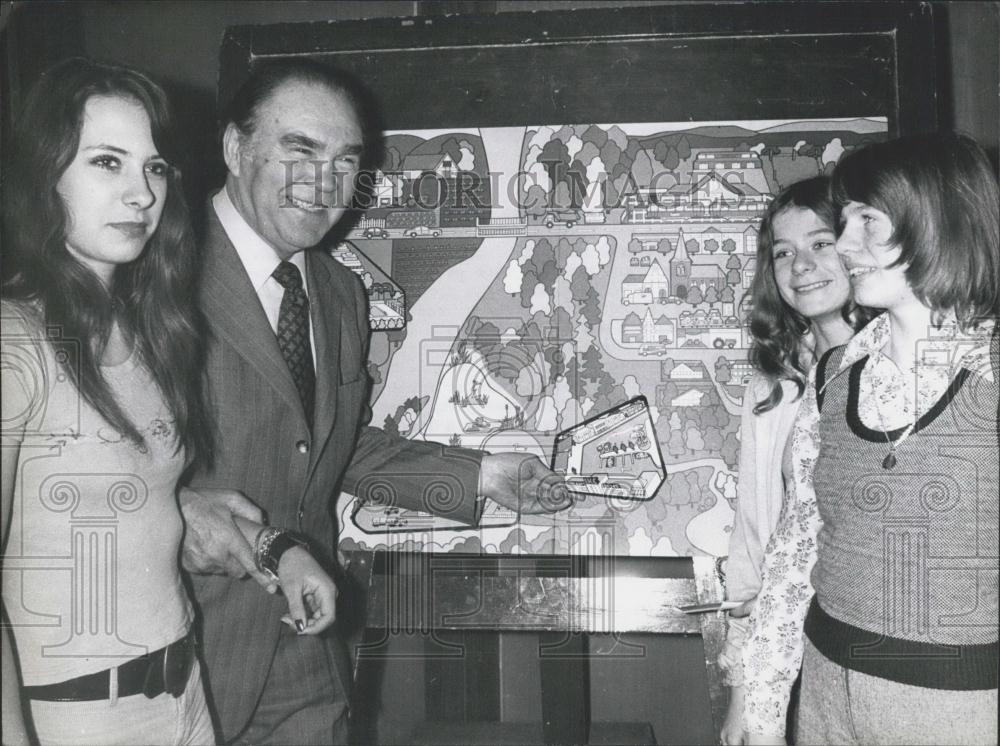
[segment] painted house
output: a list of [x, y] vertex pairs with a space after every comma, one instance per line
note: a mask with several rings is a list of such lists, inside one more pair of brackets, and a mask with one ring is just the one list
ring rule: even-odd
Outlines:
[[730, 381], [733, 383], [739, 383], [744, 385], [748, 384], [755, 372], [754, 368], [749, 362], [743, 361], [739, 361], [730, 363]]
[[645, 274], [630, 274], [624, 278], [621, 288], [623, 301], [634, 293], [650, 293], [654, 299], [665, 299], [670, 293], [670, 281], [658, 260], [653, 260]]
[[407, 155], [403, 160], [400, 166], [399, 171], [404, 179], [408, 181], [417, 181], [423, 174], [433, 174], [442, 178], [449, 178], [454, 177], [456, 170], [453, 160], [450, 155], [441, 153], [431, 154]]
[[655, 343], [672, 344], [676, 337], [674, 322], [662, 314], [658, 317], [654, 318], [651, 307], [647, 307], [646, 313], [642, 321], [641, 329], [642, 331], [642, 343]]
[[623, 321], [622, 328], [622, 342], [626, 344], [638, 344], [642, 342], [643, 330], [643, 323], [639, 316], [634, 312], [630, 312]]
[[670, 406], [675, 407], [694, 407], [701, 406], [703, 398], [705, 397], [705, 392], [694, 389], [691, 389], [679, 395], [670, 401]]
[[679, 384], [705, 384], [712, 385], [712, 381], [710, 377], [707, 369], [702, 361], [698, 360], [686, 360], [682, 361], [678, 361], [670, 372], [669, 379]]
[[768, 193], [768, 185], [759, 156], [754, 151], [734, 151], [730, 149], [721, 148], [719, 149], [703, 149], [696, 151], [692, 168], [692, 182], [710, 174], [728, 182], [745, 184], [758, 193]]
[[386, 173], [380, 169], [374, 173], [373, 190], [373, 207], [383, 207], [400, 205], [402, 201], [403, 179], [400, 173]]

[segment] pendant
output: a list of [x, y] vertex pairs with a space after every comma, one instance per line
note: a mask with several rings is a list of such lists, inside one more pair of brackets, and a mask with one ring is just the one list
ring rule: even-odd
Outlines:
[[894, 451], [890, 451], [883, 460], [882, 465], [883, 469], [887, 470], [891, 470], [896, 466], [897, 462]]

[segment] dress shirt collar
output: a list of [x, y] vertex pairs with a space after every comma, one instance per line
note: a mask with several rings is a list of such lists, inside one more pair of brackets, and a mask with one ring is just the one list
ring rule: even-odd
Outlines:
[[[259, 294], [265, 283], [272, 279], [272, 275], [282, 260], [274, 250], [246, 221], [232, 202], [225, 185], [212, 199], [213, 206], [222, 226], [238, 254], [255, 290]], [[305, 252], [298, 252], [288, 260], [298, 268], [303, 275], [303, 286], [307, 293]]]
[[[987, 320], [964, 332], [958, 326], [953, 314], [949, 314], [921, 345], [920, 355], [915, 372], [919, 375], [926, 369], [946, 369], [949, 378], [954, 377], [960, 367], [965, 367], [991, 381], [993, 376], [989, 360], [989, 346], [994, 327], [993, 320]], [[884, 350], [891, 335], [891, 325], [888, 313], [883, 313], [871, 321], [849, 341], [837, 373], [844, 371], [866, 355], [876, 362], [886, 357]]]

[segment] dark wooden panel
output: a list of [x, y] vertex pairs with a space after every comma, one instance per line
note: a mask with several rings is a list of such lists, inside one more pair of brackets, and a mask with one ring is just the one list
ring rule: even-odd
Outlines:
[[[436, 642], [447, 644], [451, 638], [440, 634], [445, 631], [485, 630], [591, 632], [651, 632], [698, 635], [701, 630], [699, 617], [681, 613], [677, 607], [699, 601], [695, 580], [671, 576], [671, 565], [690, 567], [690, 560], [673, 563], [635, 563], [621, 559], [590, 557], [552, 557], [524, 558], [468, 555], [388, 553], [379, 555], [368, 592], [368, 628], [433, 630]], [[455, 643], [452, 657], [462, 658], [466, 651]], [[659, 577], [642, 577], [643, 567], [659, 571], [644, 573]]]
[[932, 8], [926, 4], [897, 2], [753, 3], [738, 4], [705, 2], [567, 12], [510, 13], [230, 28], [224, 43], [220, 84], [223, 97], [240, 81], [252, 59], [305, 53], [357, 74], [381, 102], [381, 125], [390, 129], [600, 122], [677, 121], [887, 115], [892, 133], [935, 128], [938, 110]]

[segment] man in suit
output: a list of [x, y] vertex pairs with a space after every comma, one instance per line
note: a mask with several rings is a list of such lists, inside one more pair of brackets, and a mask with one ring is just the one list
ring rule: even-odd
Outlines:
[[[223, 147], [229, 175], [209, 207], [203, 249], [202, 306], [211, 328], [208, 375], [217, 426], [217, 456], [213, 466], [198, 470], [180, 496], [188, 527], [184, 552], [202, 619], [207, 680], [224, 741], [243, 743], [343, 743], [350, 670], [332, 636], [302, 633], [280, 623], [286, 602], [237, 577], [249, 574], [273, 590], [273, 582], [261, 569], [262, 554], [279, 573], [284, 559], [306, 548], [331, 567], [335, 561], [337, 528], [333, 502], [342, 489], [364, 498], [371, 495], [475, 524], [481, 511], [480, 494], [522, 512], [552, 511], [569, 504], [565, 485], [537, 459], [519, 454], [489, 454], [390, 437], [367, 425], [369, 383], [365, 365], [368, 331], [365, 291], [352, 273], [315, 247], [344, 213], [364, 151], [364, 133], [356, 98], [342, 79], [317, 63], [268, 62], [256, 68], [226, 108]], [[269, 550], [253, 549], [232, 525], [234, 513], [258, 520], [263, 510], [271, 526], [298, 532], [277, 537]], [[290, 600], [287, 608], [318, 612], [320, 628], [330, 619], [308, 598]]]

